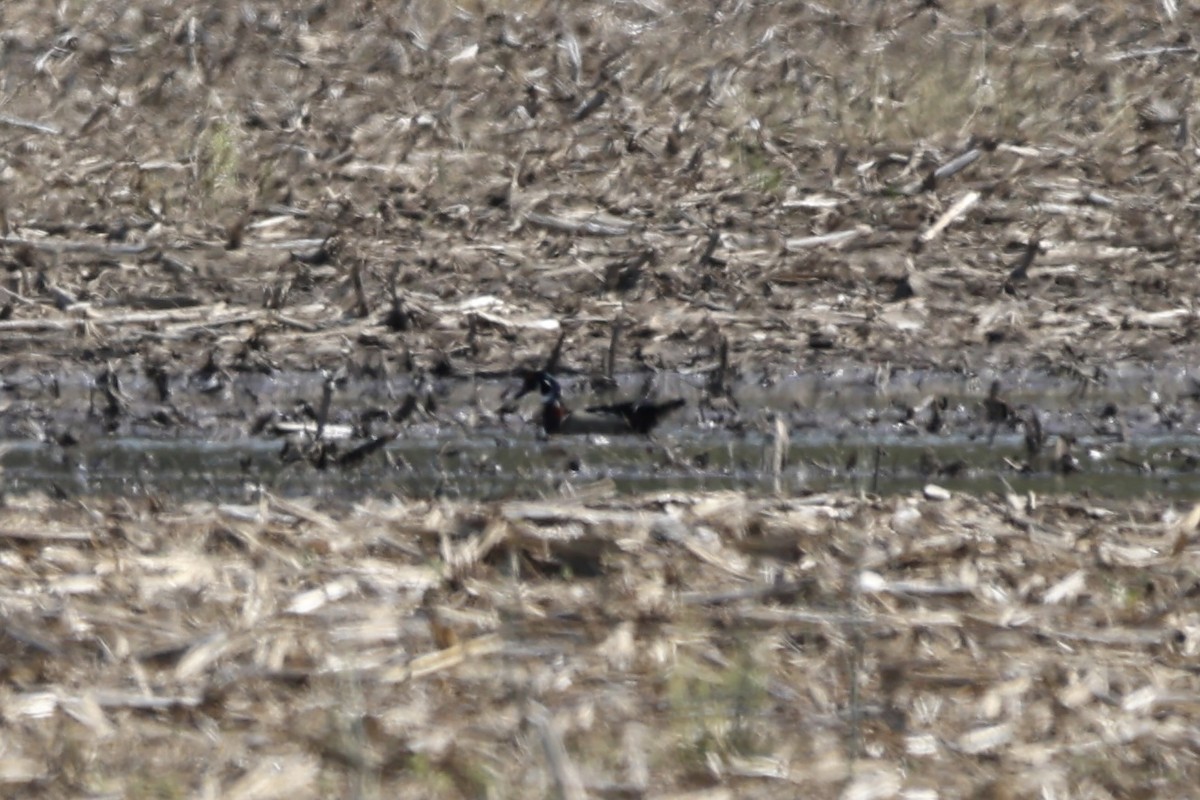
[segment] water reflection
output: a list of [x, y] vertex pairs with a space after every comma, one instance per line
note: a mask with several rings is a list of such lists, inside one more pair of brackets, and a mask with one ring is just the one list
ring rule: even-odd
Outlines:
[[1078, 470], [1059, 475], [1051, 458], [1036, 471], [1021, 471], [1023, 443], [1018, 435], [999, 436], [990, 446], [983, 438], [886, 435], [857, 438], [796, 431], [777, 485], [772, 469], [772, 442], [763, 434], [681, 430], [655, 441], [629, 436], [600, 441], [578, 438], [544, 441], [532, 435], [503, 432], [466, 437], [462, 433], [400, 438], [356, 467], [317, 469], [306, 463], [282, 464], [279, 439], [254, 438], [228, 442], [190, 440], [114, 439], [67, 447], [33, 442], [9, 443], [1, 459], [7, 493], [41, 490], [62, 496], [159, 494], [179, 499], [244, 499], [260, 487], [285, 496], [313, 495], [351, 500], [362, 496], [388, 494], [466, 498], [534, 497], [556, 494], [568, 484], [583, 485], [608, 478], [619, 492], [745, 490], [770, 494], [777, 489], [788, 494], [837, 490], [886, 494], [914, 491], [929, 483], [972, 493], [1012, 490], [1045, 493], [1090, 491], [1102, 495], [1160, 494], [1182, 496], [1200, 494], [1195, 452], [1200, 452], [1200, 437], [1150, 437], [1134, 445], [1115, 445], [1102, 438], [1077, 440]]

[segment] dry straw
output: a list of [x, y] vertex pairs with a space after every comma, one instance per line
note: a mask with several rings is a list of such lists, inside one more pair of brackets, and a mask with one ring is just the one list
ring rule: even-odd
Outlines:
[[9, 794], [262, 797], [347, 795], [369, 787], [382, 795], [609, 796], [696, 792], [698, 784], [746, 793], [881, 796], [904, 790], [970, 794], [1001, 783], [1024, 795], [1050, 785], [1069, 792], [1183, 785], [1192, 776], [1191, 737], [1199, 687], [1191, 666], [1198, 623], [1187, 609], [1198, 511], [1174, 516], [1151, 504], [960, 497], [879, 501], [838, 496], [758, 500], [733, 494], [662, 494], [628, 499], [493, 503], [371, 502], [333, 513], [267, 496], [256, 507], [197, 505], [169, 509], [121, 501], [58, 504], [34, 497], [13, 500], [0, 512], [4, 743], [0, 774]]

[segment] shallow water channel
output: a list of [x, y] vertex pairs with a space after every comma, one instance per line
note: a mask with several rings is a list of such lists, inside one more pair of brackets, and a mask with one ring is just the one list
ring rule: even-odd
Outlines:
[[[303, 460], [285, 464], [282, 437], [249, 434], [251, 413], [224, 414], [219, 396], [193, 408], [194, 425], [167, 430], [133, 422], [103, 434], [89, 414], [46, 416], [42, 429], [65, 425], [82, 433], [65, 446], [51, 436], [7, 436], [0, 459], [6, 492], [38, 490], [61, 496], [156, 494], [177, 498], [246, 499], [261, 491], [349, 500], [369, 495], [441, 496], [468, 498], [548, 496], [566, 492], [686, 491], [736, 489], [793, 494], [835, 489], [883, 494], [912, 491], [932, 483], [954, 491], [1089, 492], [1104, 495], [1200, 496], [1200, 420], [1195, 385], [1185, 371], [1124, 369], [1107, 373], [1102, 382], [1040, 375], [970, 376], [921, 372], [844, 371], [763, 381], [745, 378], [735, 391], [737, 410], [703, 403], [701, 378], [675, 374], [659, 381], [659, 394], [687, 396], [690, 405], [667, 421], [651, 440], [640, 436], [544, 438], [536, 429], [537, 397], [527, 397], [512, 415], [492, 414], [512, 393], [511, 381], [449, 381], [439, 387], [438, 411], [407, 422], [390, 444], [353, 466], [318, 468]], [[319, 385], [306, 376], [252, 386], [254, 397], [286, 406], [288, 397], [316, 397]], [[380, 403], [379, 391], [364, 384], [339, 391], [329, 419], [350, 421], [363, 403]], [[1014, 418], [1005, 422], [988, 421], [983, 399], [994, 379], [1006, 387]], [[1043, 433], [1041, 448], [1031, 457], [1025, 421], [1035, 412]], [[579, 379], [563, 383], [581, 405], [594, 398]], [[774, 467], [777, 430], [786, 431], [787, 451], [779, 472]], [[621, 382], [617, 396], [628, 396], [637, 389], [633, 378]], [[939, 406], [939, 424], [933, 426], [931, 397]]]
[[[60, 448], [25, 442], [11, 443], [3, 458], [6, 491], [41, 490], [68, 496], [162, 494], [176, 497], [245, 498], [263, 489], [286, 495], [312, 495], [346, 499], [369, 494], [495, 498], [552, 494], [610, 479], [615, 492], [740, 489], [791, 494], [835, 489], [885, 494], [910, 491], [934, 483], [948, 489], [977, 493], [1006, 489], [1044, 493], [1088, 491], [1107, 496], [1153, 493], [1175, 496], [1200, 496], [1200, 473], [1189, 456], [1180, 454], [1178, 437], [1099, 451], [1086, 441], [1078, 443], [1093, 452], [1072, 472], [1020, 470], [1023, 446], [1017, 436], [998, 437], [992, 444], [962, 439], [922, 441], [922, 437], [828, 441], [823, 436], [796, 436], [791, 443], [788, 461], [778, 478], [771, 468], [772, 441], [763, 435], [735, 436], [722, 432], [711, 437], [676, 436], [662, 446], [632, 437], [595, 440], [542, 441], [533, 436], [424, 437], [400, 440], [356, 467], [317, 469], [305, 463], [281, 464], [279, 441], [264, 438], [219, 442], [125, 438], [93, 442], [66, 456]], [[1186, 444], [1200, 451], [1200, 438], [1192, 436]], [[941, 473], [930, 463], [951, 465]]]

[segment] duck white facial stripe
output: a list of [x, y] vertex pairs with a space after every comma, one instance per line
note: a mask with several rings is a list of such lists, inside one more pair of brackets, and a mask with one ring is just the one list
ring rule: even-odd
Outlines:
[[558, 398], [561, 393], [558, 383], [549, 376], [543, 376], [540, 383], [541, 395], [544, 402], [548, 402]]

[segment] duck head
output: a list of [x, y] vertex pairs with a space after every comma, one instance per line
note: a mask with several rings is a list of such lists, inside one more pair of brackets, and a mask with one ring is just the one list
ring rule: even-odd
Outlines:
[[514, 398], [520, 398], [535, 390], [539, 392], [544, 403], [549, 403], [561, 399], [561, 387], [555, 378], [545, 371], [533, 371], [526, 374], [521, 388]]
[[536, 390], [540, 393], [542, 404], [541, 426], [548, 435], [560, 432], [564, 420], [570, 415], [562, 400], [560, 384], [550, 374], [544, 371], [528, 372], [521, 387], [515, 398], [519, 398]]

